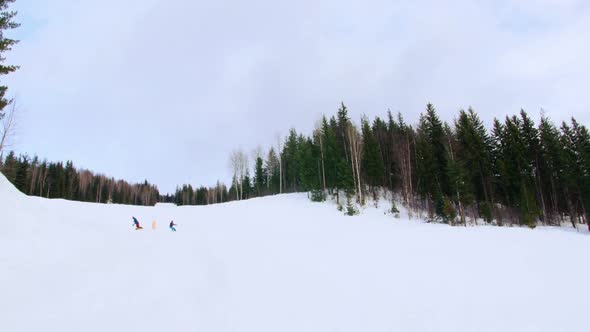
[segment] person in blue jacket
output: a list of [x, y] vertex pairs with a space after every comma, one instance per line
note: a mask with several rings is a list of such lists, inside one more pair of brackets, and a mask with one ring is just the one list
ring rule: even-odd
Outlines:
[[140, 225], [138, 220], [134, 217], [132, 217], [134, 225], [135, 225], [136, 229], [136, 230], [143, 229]]
[[177, 224], [175, 224], [173, 220], [170, 222], [170, 227], [171, 231], [176, 232], [176, 230], [174, 226], [177, 226]]

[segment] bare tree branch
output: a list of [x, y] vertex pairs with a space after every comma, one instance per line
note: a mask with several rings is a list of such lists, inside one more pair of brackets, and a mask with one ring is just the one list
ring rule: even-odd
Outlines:
[[10, 108], [4, 114], [1, 120], [0, 131], [0, 159], [3, 155], [4, 149], [11, 145], [11, 141], [15, 137], [16, 123], [17, 125], [16, 116], [18, 110], [16, 102], [13, 101]]

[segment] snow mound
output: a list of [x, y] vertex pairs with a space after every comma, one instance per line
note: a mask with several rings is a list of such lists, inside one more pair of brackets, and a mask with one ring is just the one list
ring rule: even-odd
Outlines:
[[23, 195], [4, 175], [4, 174], [0, 173], [0, 199], [2, 199], [16, 196]]
[[157, 203], [156, 202], [155, 207], [162, 208], [166, 208], [177, 207], [177, 205], [173, 203]]

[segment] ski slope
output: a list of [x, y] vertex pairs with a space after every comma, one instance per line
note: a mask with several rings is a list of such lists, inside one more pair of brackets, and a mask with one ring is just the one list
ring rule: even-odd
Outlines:
[[[528, 229], [488, 227], [451, 227], [404, 220], [395, 220], [376, 209], [369, 209], [361, 216], [345, 217], [330, 204], [314, 204], [298, 193], [204, 207], [140, 207], [92, 204], [28, 197], [20, 193], [0, 174], [0, 331], [154, 331], [299, 331], [536, 331], [589, 331], [590, 279], [590, 237], [586, 234], [550, 228]], [[131, 216], [136, 216], [145, 228], [141, 231], [133, 231]], [[179, 225], [174, 234], [166, 227], [172, 218]], [[151, 221], [158, 220], [158, 228], [152, 232]]]

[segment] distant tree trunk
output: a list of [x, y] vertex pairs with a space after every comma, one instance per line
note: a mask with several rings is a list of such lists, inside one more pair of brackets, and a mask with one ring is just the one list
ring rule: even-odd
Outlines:
[[[466, 225], [466, 221], [465, 216], [463, 205], [461, 201], [461, 195], [460, 193], [458, 180], [455, 180], [455, 184], [457, 200], [457, 203], [460, 215], [461, 220], [461, 224]], [[455, 163], [454, 153], [451, 138], [450, 136], [447, 137], [448, 141], [449, 153], [451, 161]]]
[[547, 212], [543, 191], [541, 177], [540, 173], [538, 156], [536, 156], [535, 161], [535, 180], [536, 180], [538, 196], [541, 204], [542, 209], [543, 221], [545, 223], [547, 223]]
[[322, 188], [324, 192], [326, 189], [325, 171], [324, 160], [324, 152], [323, 141], [322, 136], [323, 136], [322, 132], [318, 132], [319, 139], [320, 143], [321, 166], [322, 182]]
[[276, 135], [277, 143], [277, 147], [278, 151], [277, 152], [279, 164], [279, 193], [282, 194], [282, 185], [283, 181], [282, 170], [282, 147], [280, 134], [278, 134]]
[[358, 133], [356, 129], [353, 125], [349, 124], [348, 127], [348, 136], [351, 155], [350, 159], [352, 166], [352, 172], [356, 191], [359, 203], [363, 204], [363, 195], [361, 182], [360, 171], [360, 167], [362, 148], [362, 143], [358, 137]]
[[8, 142], [13, 135], [14, 135], [14, 131], [16, 126], [16, 115], [15, 117], [17, 111], [16, 102], [12, 101], [12, 106], [9, 110], [5, 112], [3, 117], [0, 118], [1, 122], [1, 127], [2, 131], [0, 133], [0, 155], [2, 155], [4, 150], [8, 144]]
[[[558, 212], [559, 209], [557, 199], [557, 192], [555, 183], [555, 179], [552, 174], [551, 178], [550, 176], [551, 192], [551, 199], [552, 211], [552, 215], [553, 215]], [[553, 218], [550, 219], [553, 220]]]

